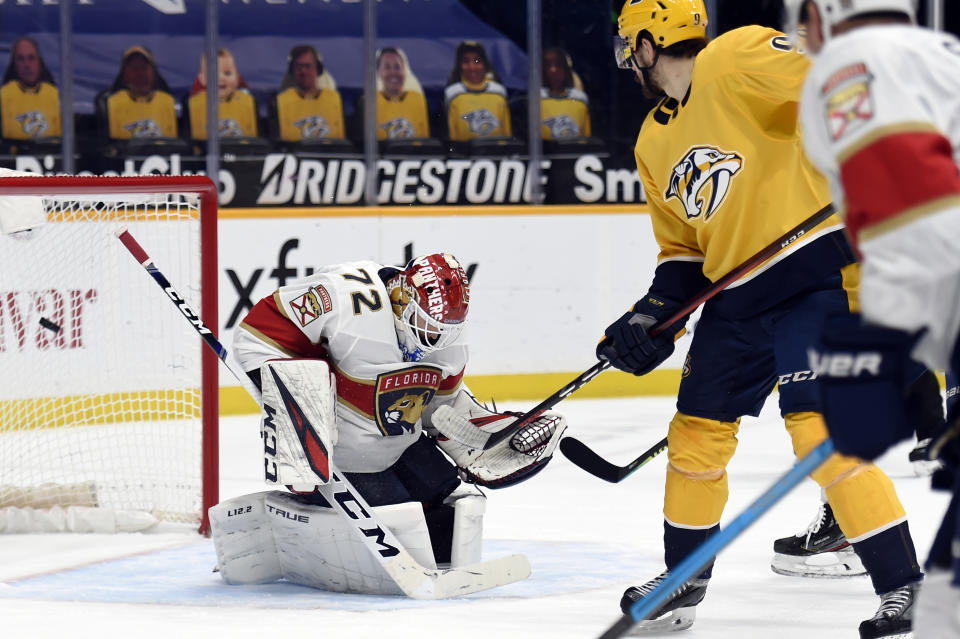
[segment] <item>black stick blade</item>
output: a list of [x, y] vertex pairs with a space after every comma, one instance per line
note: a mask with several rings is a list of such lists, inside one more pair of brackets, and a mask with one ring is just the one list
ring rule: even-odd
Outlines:
[[574, 464], [592, 475], [611, 483], [618, 483], [621, 479], [620, 475], [621, 467], [615, 465], [603, 458], [579, 440], [571, 437], [564, 437], [559, 444], [561, 452]]
[[618, 483], [647, 463], [666, 449], [669, 441], [664, 438], [625, 466], [619, 466], [603, 458], [579, 440], [571, 437], [566, 437], [560, 441], [560, 449], [571, 462], [592, 475], [611, 483]]

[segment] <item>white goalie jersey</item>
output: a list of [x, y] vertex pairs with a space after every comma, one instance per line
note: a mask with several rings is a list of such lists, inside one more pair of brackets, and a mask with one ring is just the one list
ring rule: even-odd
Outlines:
[[338, 469], [348, 472], [379, 472], [389, 468], [422, 433], [422, 419], [440, 403], [451, 403], [460, 387], [468, 355], [463, 336], [440, 350], [429, 353], [418, 362], [405, 362], [400, 349], [387, 289], [378, 272], [385, 267], [367, 260], [324, 267], [306, 278], [295, 281], [258, 302], [242, 322], [234, 336], [234, 354], [245, 371], [255, 371], [268, 359], [304, 357], [325, 359], [335, 375], [337, 396], [336, 419], [338, 438], [334, 453]]
[[810, 159], [830, 178], [835, 200], [843, 209], [848, 230], [863, 259], [860, 292], [862, 311], [866, 321], [911, 332], [927, 328], [912, 354], [933, 369], [946, 369], [960, 326], [960, 111], [960, 42], [956, 37], [909, 25], [880, 25], [860, 28], [830, 40], [817, 57], [805, 84], [801, 109], [805, 146]]

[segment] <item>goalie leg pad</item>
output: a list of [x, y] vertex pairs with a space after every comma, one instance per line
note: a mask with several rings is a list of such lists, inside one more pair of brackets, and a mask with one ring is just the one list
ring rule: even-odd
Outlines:
[[[357, 540], [349, 522], [332, 509], [305, 503], [295, 495], [276, 492], [268, 496], [266, 503], [277, 548], [283, 577], [290, 582], [327, 590], [368, 594], [404, 594], [363, 544]], [[390, 529], [418, 563], [428, 568], [436, 568], [428, 530], [421, 506], [417, 501], [372, 508], [382, 524]]]
[[208, 511], [220, 576], [229, 584], [255, 584], [272, 582], [282, 577], [282, 573], [278, 555], [265, 505], [266, 498], [272, 492], [261, 492], [226, 500], [210, 508]]
[[335, 418], [336, 393], [334, 379], [326, 362], [307, 359], [269, 360], [260, 369], [262, 388], [261, 434], [264, 445], [264, 464], [265, 480], [268, 484], [293, 486], [297, 489], [306, 491], [329, 480], [330, 466], [333, 462], [333, 448], [338, 440]]
[[[228, 584], [253, 584], [271, 582], [282, 578], [293, 583], [325, 590], [394, 596], [403, 593], [365, 546], [357, 540], [350, 524], [336, 510], [306, 502], [298, 496], [279, 491], [270, 491], [227, 500], [210, 509], [211, 528], [221, 576]], [[427, 568], [436, 569], [429, 534], [422, 508], [417, 501], [373, 508], [378, 519], [393, 532], [415, 560]]]
[[451, 566], [458, 567], [480, 562], [482, 554], [482, 537], [483, 519], [486, 503], [486, 497], [482, 495], [472, 495], [460, 496], [453, 501], [455, 511], [454, 516], [451, 555]]

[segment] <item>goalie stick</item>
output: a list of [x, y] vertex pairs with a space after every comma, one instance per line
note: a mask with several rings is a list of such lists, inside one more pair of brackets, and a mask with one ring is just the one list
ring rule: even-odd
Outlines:
[[[522, 580], [530, 575], [531, 569], [527, 558], [520, 554], [510, 555], [492, 560], [449, 569], [430, 569], [417, 562], [391, 531], [378, 520], [374, 511], [350, 482], [330, 463], [328, 481], [319, 487], [324, 497], [351, 525], [351, 529], [405, 595], [415, 599], [443, 599], [489, 589]], [[262, 395], [243, 370], [228, 357], [228, 352], [189, 304], [176, 290], [158, 268], [143, 248], [126, 228], [120, 228], [116, 235], [130, 253], [151, 276], [219, 358], [258, 403]]]
[[571, 437], [565, 437], [559, 444], [560, 449], [571, 462], [592, 475], [611, 483], [618, 483], [653, 459], [667, 448], [668, 442], [666, 437], [652, 446], [635, 459], [624, 466], [619, 466], [605, 459], [591, 449], [581, 441]]
[[807, 454], [717, 534], [711, 536], [672, 570], [664, 580], [643, 597], [632, 604], [628, 614], [621, 617], [601, 635], [599, 639], [616, 639], [627, 633], [636, 622], [648, 619], [664, 602], [688, 580], [700, 573], [713, 558], [813, 471], [825, 462], [834, 450], [833, 442], [828, 438]]
[[[651, 337], [658, 335], [675, 322], [694, 311], [701, 304], [723, 290], [730, 284], [758, 266], [784, 248], [795, 242], [835, 212], [832, 202], [791, 229], [720, 278], [695, 295], [673, 314], [653, 325], [650, 330]], [[491, 435], [484, 447], [485, 451], [513, 435], [543, 412], [551, 408], [591, 380], [610, 366], [609, 361], [601, 360], [569, 383], [526, 413], [519, 416], [517, 420], [509, 426]]]

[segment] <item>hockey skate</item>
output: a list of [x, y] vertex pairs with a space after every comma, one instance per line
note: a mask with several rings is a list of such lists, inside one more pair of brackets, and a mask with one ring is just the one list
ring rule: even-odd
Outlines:
[[860, 639], [909, 639], [912, 635], [913, 612], [917, 592], [920, 586], [919, 582], [915, 582], [880, 595], [881, 601], [879, 608], [873, 617], [862, 622], [859, 627]]
[[788, 576], [798, 576], [818, 578], [838, 578], [865, 574], [866, 570], [841, 530], [828, 503], [821, 503], [817, 516], [807, 529], [793, 536], [774, 540], [774, 555], [770, 568], [776, 573]]
[[[705, 595], [709, 579], [691, 579], [686, 582], [668, 598], [664, 604], [654, 612], [650, 619], [637, 622], [629, 634], [636, 635], [658, 632], [685, 630], [693, 625], [696, 605], [700, 603]], [[656, 587], [667, 578], [670, 572], [666, 571], [641, 586], [632, 586], [625, 591], [620, 603], [621, 610], [628, 615], [631, 607], [635, 602], [646, 596]]]
[[935, 459], [930, 459], [929, 454], [929, 447], [932, 443], [932, 439], [928, 438], [918, 442], [916, 446], [909, 453], [908, 458], [911, 463], [914, 474], [921, 477], [928, 476], [943, 467], [942, 461]]

